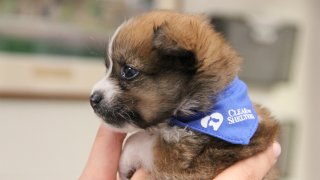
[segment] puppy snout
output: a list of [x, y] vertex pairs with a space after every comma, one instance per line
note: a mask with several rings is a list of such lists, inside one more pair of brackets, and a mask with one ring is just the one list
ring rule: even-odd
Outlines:
[[90, 103], [93, 108], [94, 108], [100, 103], [103, 98], [103, 94], [100, 92], [95, 92], [91, 95], [90, 99]]

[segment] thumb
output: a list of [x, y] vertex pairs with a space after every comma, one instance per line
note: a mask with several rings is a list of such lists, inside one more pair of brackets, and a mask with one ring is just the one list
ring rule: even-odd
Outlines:
[[125, 134], [117, 133], [112, 131], [107, 128], [105, 124], [101, 124], [96, 136], [90, 155], [85, 168], [81, 175], [80, 180], [89, 180], [108, 179], [108, 180], [112, 179], [116, 179], [116, 176], [118, 167], [118, 163], [122, 147], [122, 143], [125, 136]]
[[241, 161], [235, 164], [229, 168], [225, 170], [214, 179], [215, 180], [227, 180], [231, 179], [244, 180], [261, 180], [268, 172], [271, 168], [276, 162], [281, 152], [281, 148], [279, 143], [275, 141], [267, 150], [247, 159]]

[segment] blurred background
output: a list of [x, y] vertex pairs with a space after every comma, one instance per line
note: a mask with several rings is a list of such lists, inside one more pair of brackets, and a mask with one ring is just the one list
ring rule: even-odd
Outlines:
[[88, 102], [88, 98], [93, 84], [103, 76], [105, 72], [103, 61], [108, 40], [114, 30], [122, 21], [140, 13], [154, 9], [172, 9], [184, 12], [203, 13], [207, 15], [218, 31], [222, 33], [245, 60], [240, 77], [249, 84], [251, 99], [268, 107], [282, 124], [281, 142], [283, 151], [279, 164], [281, 171], [281, 178], [291, 180], [320, 179], [319, 162], [320, 143], [319, 122], [320, 102], [319, 63], [320, 31], [320, 4], [318, 0], [271, 0], [267, 1], [247, 0], [196, 0], [28, 0], [0, 0], [0, 180], [69, 180], [78, 178], [85, 164], [100, 121], [94, 114]]

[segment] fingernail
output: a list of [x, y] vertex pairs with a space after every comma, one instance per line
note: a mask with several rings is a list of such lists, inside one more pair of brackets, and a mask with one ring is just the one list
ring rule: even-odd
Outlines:
[[273, 145], [273, 152], [276, 157], [278, 157], [281, 153], [281, 147], [279, 143], [278, 142], [274, 142]]

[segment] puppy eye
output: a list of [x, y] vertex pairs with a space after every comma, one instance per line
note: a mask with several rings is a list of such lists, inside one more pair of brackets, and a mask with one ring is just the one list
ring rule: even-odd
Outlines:
[[121, 72], [121, 76], [125, 79], [130, 80], [136, 77], [139, 73], [139, 71], [128, 65], [126, 65], [122, 67]]

